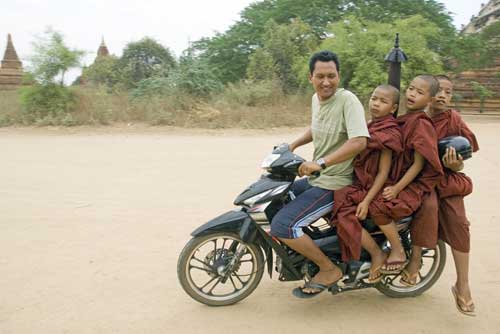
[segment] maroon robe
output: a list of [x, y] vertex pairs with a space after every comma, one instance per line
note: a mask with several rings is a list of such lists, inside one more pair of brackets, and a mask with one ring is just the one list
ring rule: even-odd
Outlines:
[[425, 164], [422, 170], [412, 182], [398, 194], [397, 198], [389, 201], [375, 201], [375, 206], [371, 212], [374, 220], [396, 221], [415, 213], [427, 197], [433, 199], [434, 205], [430, 205], [427, 210], [420, 210], [414, 218], [412, 222], [411, 230], [412, 244], [421, 247], [434, 248], [437, 242], [438, 228], [438, 211], [434, 189], [442, 177], [443, 173], [437, 147], [437, 136], [431, 120], [422, 110], [405, 114], [397, 119], [403, 135], [404, 152], [402, 156], [402, 166], [401, 177], [405, 174], [414, 162], [414, 152], [416, 151], [422, 155], [425, 160]]
[[[466, 253], [470, 251], [470, 241], [469, 222], [466, 216], [464, 202], [463, 198], [472, 192], [472, 180], [463, 173], [451, 171], [450, 169], [445, 168], [445, 174], [437, 188], [439, 199], [439, 238], [446, 242], [454, 249]], [[473, 152], [479, 151], [479, 147], [475, 136], [462, 119], [457, 111], [453, 110], [448, 110], [435, 116], [431, 119], [434, 125], [439, 140], [445, 137], [459, 135], [468, 139], [471, 144]]]
[[[358, 219], [355, 215], [357, 206], [365, 197], [373, 184], [378, 171], [380, 155], [383, 149], [388, 149], [393, 151], [393, 166], [397, 166], [398, 156], [403, 151], [401, 132], [395, 118], [391, 115], [372, 120], [368, 125], [368, 128], [370, 136], [367, 147], [364, 151], [359, 154], [354, 161], [354, 174], [355, 176], [353, 185], [345, 187], [334, 192], [334, 206], [332, 214], [332, 222], [337, 228], [342, 253], [342, 257], [345, 262], [351, 259], [359, 259], [361, 251], [361, 234], [362, 228]], [[386, 184], [391, 184], [398, 180], [399, 171], [392, 168]]]

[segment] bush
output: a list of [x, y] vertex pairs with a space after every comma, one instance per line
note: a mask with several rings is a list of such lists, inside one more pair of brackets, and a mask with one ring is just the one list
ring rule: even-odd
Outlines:
[[275, 81], [260, 81], [256, 82], [246, 81], [241, 81], [235, 84], [229, 83], [228, 85], [219, 98], [224, 102], [235, 105], [254, 106], [258, 106], [271, 105], [275, 103], [283, 97], [283, 93], [279, 83]]
[[55, 125], [64, 123], [68, 126], [71, 122], [68, 115], [75, 106], [76, 99], [72, 91], [65, 87], [55, 84], [47, 84], [45, 85], [35, 85], [27, 88], [23, 88], [21, 92], [21, 102], [24, 108], [25, 121], [30, 124], [35, 123], [43, 125]]

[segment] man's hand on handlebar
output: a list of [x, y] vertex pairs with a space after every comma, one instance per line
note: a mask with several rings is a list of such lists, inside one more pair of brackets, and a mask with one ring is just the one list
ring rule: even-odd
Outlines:
[[309, 176], [314, 174], [312, 173], [318, 174], [322, 169], [320, 165], [314, 162], [309, 162], [309, 161], [301, 164], [298, 171], [299, 172], [299, 176]]

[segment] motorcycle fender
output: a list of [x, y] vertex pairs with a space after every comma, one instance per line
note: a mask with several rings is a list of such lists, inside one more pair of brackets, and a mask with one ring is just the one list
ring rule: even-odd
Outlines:
[[239, 233], [243, 241], [248, 242], [250, 237], [255, 234], [255, 223], [251, 217], [246, 212], [239, 210], [234, 210], [225, 213], [211, 220], [199, 227], [190, 234], [194, 237], [201, 236], [215, 232], [228, 232]]

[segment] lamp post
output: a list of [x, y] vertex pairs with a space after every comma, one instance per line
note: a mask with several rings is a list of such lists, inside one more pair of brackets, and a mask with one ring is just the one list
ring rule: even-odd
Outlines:
[[[385, 57], [385, 61], [389, 63], [388, 84], [393, 86], [400, 90], [401, 72], [401, 63], [406, 61], [409, 59], [399, 46], [399, 32], [396, 35], [394, 47], [392, 49]], [[398, 112], [396, 109], [395, 115], [396, 117]]]

